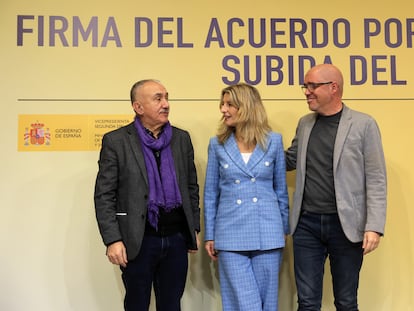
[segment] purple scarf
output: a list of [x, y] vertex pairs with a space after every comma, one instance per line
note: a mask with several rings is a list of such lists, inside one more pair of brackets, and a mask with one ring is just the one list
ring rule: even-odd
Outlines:
[[[144, 128], [138, 117], [135, 117], [134, 124], [141, 142], [147, 171], [149, 189], [148, 212], [148, 219], [150, 224], [156, 229], [158, 229], [159, 208], [168, 212], [177, 207], [182, 205], [181, 197], [176, 177], [173, 157], [170, 145], [172, 137], [172, 127], [168, 121], [157, 139], [151, 136]], [[154, 155], [153, 151], [160, 151], [160, 167], [159, 169]]]

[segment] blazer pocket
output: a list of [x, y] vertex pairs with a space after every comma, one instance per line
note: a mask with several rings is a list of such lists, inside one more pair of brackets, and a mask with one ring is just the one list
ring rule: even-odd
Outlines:
[[124, 242], [127, 241], [128, 237], [128, 221], [127, 212], [116, 212], [116, 216], [120, 231], [121, 231], [122, 238]]
[[363, 231], [365, 230], [366, 216], [367, 211], [366, 210], [366, 197], [364, 193], [358, 193], [354, 195], [353, 196], [353, 202], [354, 206], [355, 216], [356, 225], [358, 230]]

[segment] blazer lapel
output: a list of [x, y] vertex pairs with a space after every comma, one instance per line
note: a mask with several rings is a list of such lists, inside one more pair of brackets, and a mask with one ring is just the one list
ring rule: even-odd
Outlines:
[[315, 123], [317, 114], [316, 113], [311, 116], [313, 117], [309, 119], [309, 122], [306, 122], [303, 127], [303, 135], [301, 141], [301, 146], [297, 146], [301, 151], [302, 155], [299, 157], [300, 161], [301, 162], [296, 164], [299, 164], [302, 171], [305, 171], [306, 167], [306, 155], [307, 147], [310, 135], [310, 134]]
[[224, 144], [224, 149], [227, 154], [229, 157], [239, 169], [246, 173], [250, 175], [250, 173], [242, 157], [238, 147], [233, 133], [227, 140]]
[[172, 127], [172, 137], [171, 141], [170, 146], [172, 152], [174, 163], [176, 178], [178, 183], [180, 183], [180, 174], [182, 170], [180, 164], [183, 161], [180, 161], [180, 157], [182, 156], [180, 153], [180, 147], [177, 138], [178, 132], [176, 132], [174, 127]]
[[[247, 164], [247, 167], [250, 173], [258, 164], [265, 155], [265, 151], [257, 145], [256, 146]], [[269, 140], [267, 148], [269, 148], [269, 144], [270, 140]]]
[[231, 135], [228, 140], [224, 144], [224, 148], [226, 152], [230, 158], [240, 170], [250, 176], [254, 176], [253, 175], [252, 171], [257, 164], [258, 164], [265, 154], [265, 153], [257, 144], [247, 164], [244, 161], [242, 157], [236, 141], [234, 135]]
[[333, 160], [333, 164], [334, 174], [340, 158], [340, 156], [343, 150], [345, 140], [347, 136], [352, 123], [351, 121], [352, 119], [349, 108], [347, 108], [344, 104], [341, 118], [339, 123], [336, 137], [335, 142]]
[[144, 178], [145, 183], [148, 185], [147, 173], [146, 168], [145, 161], [139, 137], [138, 136], [135, 127], [133, 123], [131, 123], [128, 127], [127, 129], [129, 142], [135, 159], [136, 160]]

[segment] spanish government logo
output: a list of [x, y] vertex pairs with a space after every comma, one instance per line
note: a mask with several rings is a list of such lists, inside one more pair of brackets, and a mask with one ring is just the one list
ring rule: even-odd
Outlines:
[[49, 128], [45, 128], [45, 124], [37, 121], [34, 123], [32, 123], [30, 129], [27, 127], [25, 128], [24, 139], [24, 144], [25, 146], [34, 145], [50, 145], [51, 137]]

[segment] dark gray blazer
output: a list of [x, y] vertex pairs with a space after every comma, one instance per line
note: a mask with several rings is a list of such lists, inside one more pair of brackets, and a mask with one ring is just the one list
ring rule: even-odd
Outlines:
[[[97, 222], [104, 244], [108, 245], [117, 241], [123, 241], [126, 247], [128, 259], [134, 259], [139, 253], [144, 234], [147, 214], [148, 185], [146, 168], [140, 141], [133, 123], [103, 135], [99, 162], [99, 170], [96, 181], [94, 199]], [[194, 160], [194, 152], [189, 132], [173, 127], [173, 131], [171, 145], [179, 188], [181, 192], [183, 207], [188, 226], [188, 249], [197, 249], [196, 239], [195, 235], [200, 229], [199, 188]]]
[[[386, 175], [386, 169], [380, 133], [377, 124], [373, 118], [366, 114], [352, 110], [343, 104], [343, 110], [338, 129], [334, 147], [333, 164], [334, 183], [338, 214], [344, 231], [348, 239], [353, 242], [361, 242], [365, 231], [373, 231], [383, 234], [385, 225], [387, 188]], [[306, 152], [310, 134], [316, 119], [317, 113], [311, 113], [300, 119], [292, 144], [286, 152], [286, 165], [288, 170], [296, 170], [296, 185], [293, 200], [293, 206], [290, 216], [290, 228], [293, 235], [299, 219], [301, 210], [306, 173]]]

